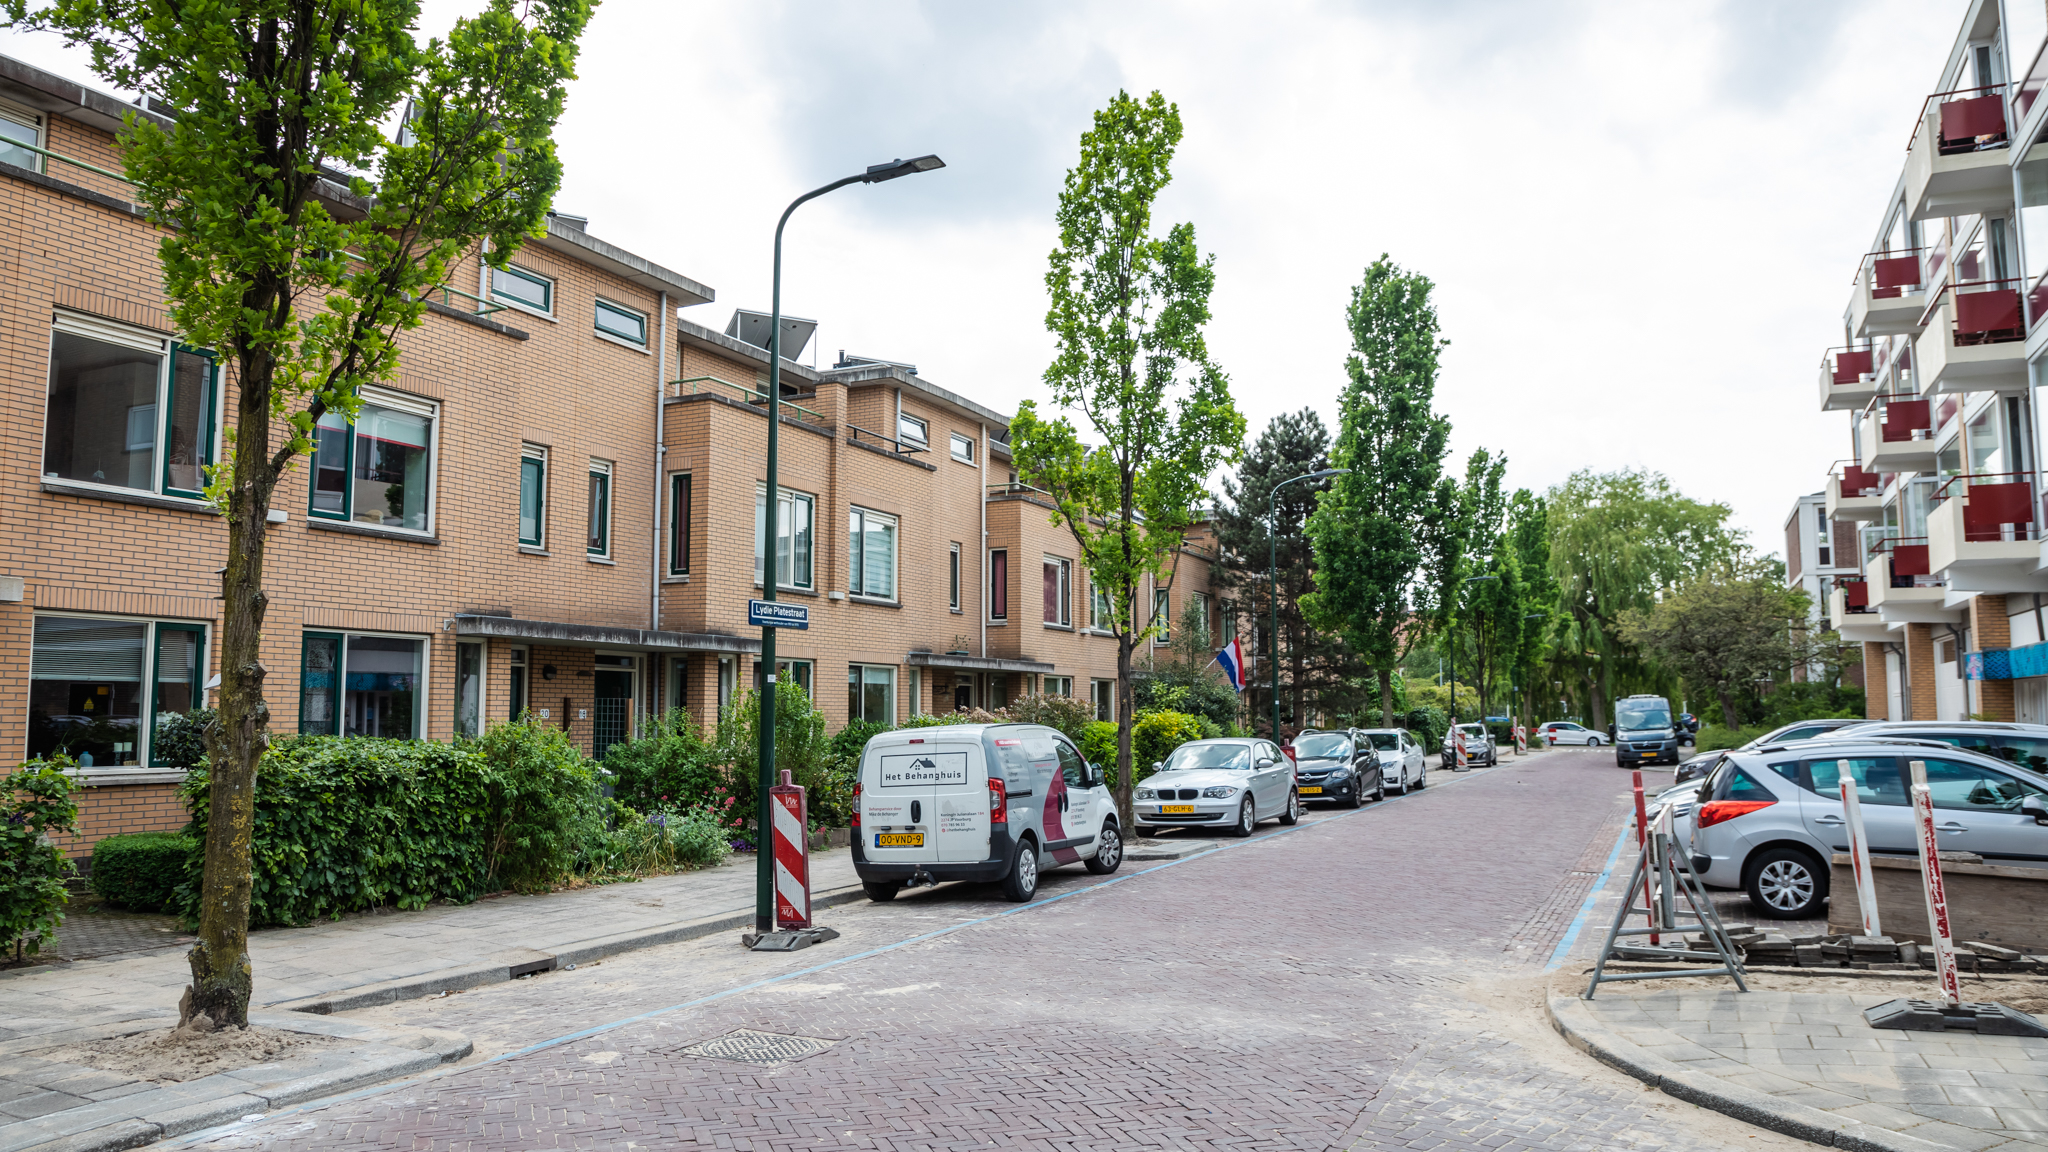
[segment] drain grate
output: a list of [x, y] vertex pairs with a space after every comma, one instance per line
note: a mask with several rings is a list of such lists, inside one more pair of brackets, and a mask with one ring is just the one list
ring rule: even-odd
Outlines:
[[771, 1065], [804, 1058], [829, 1049], [836, 1041], [800, 1036], [738, 1029], [724, 1035], [679, 1049], [678, 1054], [762, 1065]]

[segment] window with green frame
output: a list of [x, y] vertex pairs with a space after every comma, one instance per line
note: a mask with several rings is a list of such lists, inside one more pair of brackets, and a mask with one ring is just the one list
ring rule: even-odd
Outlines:
[[30, 658], [27, 754], [33, 758], [64, 754], [83, 767], [141, 767], [190, 768], [198, 765], [174, 758], [178, 750], [160, 748], [154, 734], [165, 719], [203, 706], [207, 669], [205, 624], [141, 619], [38, 614], [34, 617]]
[[437, 407], [431, 402], [366, 390], [354, 423], [335, 411], [323, 415], [316, 425], [308, 512], [310, 516], [416, 532], [430, 532], [433, 436]]
[[522, 445], [520, 468], [518, 526], [518, 544], [538, 548], [544, 547], [545, 533], [546, 469], [547, 450], [542, 446]]
[[552, 315], [554, 281], [510, 266], [490, 270], [490, 290], [493, 298], [541, 313]]
[[597, 557], [607, 557], [609, 553], [609, 526], [611, 515], [609, 496], [612, 468], [609, 461], [591, 460], [589, 471], [589, 517], [587, 539], [587, 554]]
[[647, 316], [642, 313], [598, 298], [595, 303], [595, 326], [598, 331], [610, 337], [644, 347], [647, 343]]
[[215, 461], [218, 417], [218, 372], [212, 353], [97, 318], [58, 312], [52, 332], [42, 471], [45, 478], [149, 491], [198, 500], [207, 481], [204, 470]]
[[426, 641], [422, 638], [308, 631], [302, 634], [300, 733], [408, 739], [419, 738]]

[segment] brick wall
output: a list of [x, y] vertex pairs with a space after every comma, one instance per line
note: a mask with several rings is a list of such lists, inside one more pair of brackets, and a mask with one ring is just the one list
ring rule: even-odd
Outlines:
[[1908, 715], [1902, 719], [1923, 720], [1938, 719], [1935, 685], [1935, 658], [1932, 636], [1932, 624], [1907, 624], [1905, 650], [1907, 667], [1908, 699]]
[[[2010, 647], [2010, 628], [2005, 594], [1985, 594], [1974, 597], [1970, 602], [1969, 621], [1971, 632], [1971, 647], [1980, 651]], [[1975, 681], [1976, 711], [1989, 720], [2010, 721], [2015, 719], [2013, 685], [2009, 680]]]
[[1888, 686], [1886, 677], [1885, 644], [1865, 641], [1862, 645], [1863, 659], [1861, 666], [1866, 697], [1866, 719], [1878, 720], [1891, 719], [1888, 715]]
[[168, 783], [91, 786], [75, 790], [73, 796], [79, 809], [76, 835], [54, 838], [66, 857], [75, 859], [90, 856], [92, 847], [98, 840], [110, 835], [151, 831], [177, 831], [189, 824], [190, 816], [176, 795], [176, 785]]

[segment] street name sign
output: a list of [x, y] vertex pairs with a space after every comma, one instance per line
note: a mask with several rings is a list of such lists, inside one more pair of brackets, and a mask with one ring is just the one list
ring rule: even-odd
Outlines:
[[753, 626], [807, 630], [809, 625], [808, 607], [804, 605], [754, 599], [749, 601], [748, 613], [749, 623]]

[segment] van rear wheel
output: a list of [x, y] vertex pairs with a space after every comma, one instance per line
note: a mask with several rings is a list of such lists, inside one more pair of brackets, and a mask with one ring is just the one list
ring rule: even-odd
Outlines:
[[1012, 902], [1022, 903], [1030, 901], [1034, 897], [1038, 882], [1037, 846], [1027, 838], [1018, 842], [1013, 857], [1012, 866], [1002, 882], [1004, 898]]
[[876, 902], [886, 902], [893, 901], [901, 889], [901, 885], [894, 882], [864, 882], [862, 886], [865, 893], [870, 900]]

